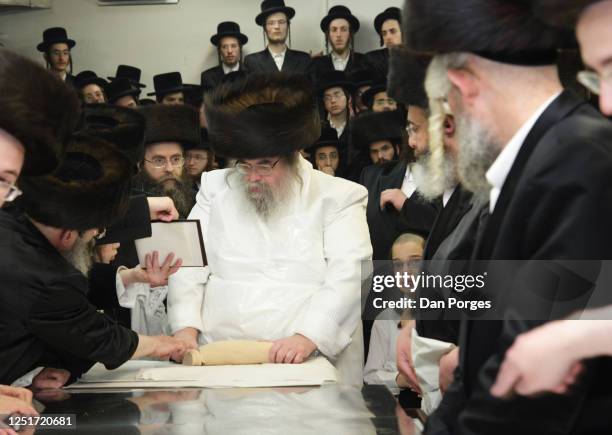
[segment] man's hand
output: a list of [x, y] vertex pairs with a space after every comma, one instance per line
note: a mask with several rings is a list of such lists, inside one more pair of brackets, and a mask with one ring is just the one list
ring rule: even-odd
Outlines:
[[32, 407], [31, 403], [25, 401], [9, 395], [0, 394], [0, 415], [9, 415], [13, 414], [30, 415], [38, 415], [37, 411]]
[[30, 404], [32, 403], [32, 397], [33, 397], [32, 393], [29, 389], [23, 388], [13, 387], [4, 385], [0, 385], [0, 394], [18, 399]]
[[317, 347], [311, 340], [300, 334], [295, 334], [295, 335], [274, 341], [269, 353], [269, 361], [273, 363], [282, 363], [297, 364], [302, 363], [315, 351]]
[[449, 385], [453, 382], [454, 378], [454, 371], [458, 365], [459, 353], [459, 349], [460, 348], [456, 347], [446, 354], [442, 356], [439, 362], [439, 383], [441, 392], [445, 393]]
[[197, 340], [199, 332], [196, 328], [187, 327], [178, 331], [174, 334], [174, 338], [175, 338], [183, 342], [185, 349], [182, 353], [176, 353], [171, 355], [171, 359], [178, 362], [182, 362], [183, 357], [184, 353], [188, 350], [193, 350], [198, 349], [198, 340]]
[[403, 326], [397, 338], [396, 345], [397, 352], [396, 357], [397, 366], [400, 373], [403, 377], [408, 387], [412, 390], [420, 394], [421, 392], [412, 362], [411, 349], [411, 345], [412, 331], [415, 325], [415, 323], [412, 319]]
[[171, 198], [169, 197], [148, 197], [147, 200], [149, 205], [150, 215], [151, 220], [159, 220], [163, 221], [168, 222], [179, 219], [179, 214]]
[[396, 210], [399, 211], [401, 210], [407, 198], [407, 196], [399, 189], [387, 189], [382, 191], [380, 201], [380, 208], [383, 209], [387, 203], [391, 203]]
[[49, 389], [57, 389], [63, 387], [70, 377], [70, 372], [62, 369], [48, 368], [44, 368], [40, 373], [33, 378], [32, 384], [32, 388], [36, 390]]
[[169, 276], [177, 272], [182, 265], [182, 258], [173, 263], [174, 257], [173, 253], [168, 254], [163, 263], [159, 265], [159, 255], [157, 251], [145, 255], [145, 263], [146, 269], [142, 269], [139, 265], [131, 269], [124, 269], [119, 272], [125, 287], [138, 282], [147, 283], [152, 287], [157, 287], [167, 285]]
[[495, 383], [491, 389], [491, 394], [498, 397], [506, 397], [514, 393], [529, 395], [545, 392], [551, 392], [559, 394], [564, 394], [575, 381], [582, 368], [580, 361], [582, 357], [578, 349], [581, 342], [588, 341], [588, 335], [582, 336], [580, 329], [582, 325], [590, 322], [565, 320], [546, 324], [518, 336], [505, 355], [505, 359], [501, 366]]
[[180, 340], [173, 337], [165, 336], [149, 336], [139, 335], [139, 342], [136, 351], [132, 357], [132, 359], [137, 359], [145, 357], [151, 357], [163, 360], [168, 360], [171, 355], [182, 355], [185, 351], [185, 344]]

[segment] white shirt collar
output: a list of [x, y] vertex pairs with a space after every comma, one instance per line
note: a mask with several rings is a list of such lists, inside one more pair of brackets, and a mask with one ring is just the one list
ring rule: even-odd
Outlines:
[[536, 110], [528, 120], [523, 124], [506, 145], [486, 173], [486, 178], [491, 186], [489, 207], [492, 214], [504, 183], [516, 159], [525, 140], [539, 118], [548, 107], [560, 94], [560, 92], [552, 96]]
[[222, 67], [224, 72], [224, 74], [229, 74], [227, 73], [239, 71], [240, 67], [240, 62], [237, 63], [232, 67], [227, 66], [226, 64], [222, 63]]
[[449, 189], [446, 189], [443, 193], [442, 199], [443, 203], [443, 207], [446, 207], [450, 199], [456, 188], [456, 186], [453, 187]]
[[274, 53], [273, 50], [272, 52], [268, 46], [267, 49], [272, 57], [275, 58], [284, 58], [286, 54], [287, 50], [287, 48], [286, 48], [280, 53]]
[[287, 50], [287, 48], [286, 48], [280, 53], [274, 53], [271, 51], [269, 47], [268, 46], [268, 50], [279, 71], [281, 72], [284, 61]]
[[343, 58], [338, 55], [333, 51], [331, 53], [331, 59], [335, 70], [339, 70], [343, 71], [345, 70], [349, 60], [351, 52], [349, 51], [345, 58]]

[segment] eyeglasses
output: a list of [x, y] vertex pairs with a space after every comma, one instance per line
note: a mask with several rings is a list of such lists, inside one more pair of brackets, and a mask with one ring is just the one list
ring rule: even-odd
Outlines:
[[409, 135], [413, 135], [417, 133], [419, 131], [420, 127], [420, 126], [414, 123], [410, 122], [408, 122], [408, 124], [406, 127], [406, 131], [408, 134]]
[[336, 92], [332, 94], [328, 94], [324, 95], [324, 100], [325, 102], [329, 102], [334, 100], [338, 100], [345, 96], [345, 94], [341, 92]]
[[162, 169], [166, 167], [169, 162], [172, 167], [181, 167], [185, 164], [185, 160], [183, 156], [172, 156], [169, 160], [163, 157], [155, 157], [151, 160], [143, 159], [147, 162], [151, 164], [154, 168], [158, 169]]
[[97, 230], [99, 232], [93, 237], [97, 240], [100, 240], [104, 238], [106, 236], [106, 232], [107, 232], [106, 228], [101, 228]]
[[612, 69], [600, 75], [594, 71], [584, 70], [586, 71], [580, 71], [577, 75], [577, 81], [587, 88], [590, 92], [594, 94], [599, 95], [601, 90], [601, 82], [612, 81]]
[[380, 99], [374, 100], [373, 104], [377, 106], [381, 106], [387, 104], [391, 105], [395, 105], [396, 103], [397, 102], [393, 99], [389, 98], [385, 99]]
[[253, 172], [261, 176], [269, 176], [272, 172], [274, 168], [278, 163], [281, 159], [280, 158], [273, 163], [269, 164], [262, 164], [252, 165], [247, 163], [241, 162], [236, 162], [235, 166], [239, 173], [243, 175], [249, 175]]
[[21, 195], [22, 195], [23, 192], [13, 184], [10, 183], [2, 180], [0, 180], [0, 189], [6, 189], [7, 191], [4, 197], [5, 202], [10, 202], [14, 200]]

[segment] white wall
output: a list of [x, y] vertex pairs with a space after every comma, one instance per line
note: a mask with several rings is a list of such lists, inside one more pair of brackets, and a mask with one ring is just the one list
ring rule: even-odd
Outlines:
[[[152, 75], [176, 70], [181, 71], [185, 83], [199, 83], [200, 71], [217, 64], [216, 50], [209, 42], [210, 36], [215, 33], [219, 21], [237, 21], [249, 39], [244, 53], [259, 51], [264, 47], [262, 29], [254, 23], [254, 18], [260, 11], [260, 0], [180, 0], [178, 5], [158, 5], [99, 7], [95, 0], [52, 0], [53, 8], [48, 10], [33, 10], [0, 14], [0, 41], [6, 47], [32, 58], [43, 62], [41, 54], [35, 48], [42, 38], [42, 33], [45, 28], [56, 26], [66, 27], [71, 38], [77, 41], [73, 54], [76, 72], [87, 69], [95, 70], [102, 78], [113, 74], [118, 64], [128, 64], [140, 67], [143, 71], [142, 79], [148, 86], [146, 91], [152, 91]], [[378, 48], [378, 37], [373, 28], [374, 17], [389, 6], [402, 6], [402, 0], [286, 0], [286, 4], [296, 9], [296, 16], [292, 22], [292, 48], [307, 51], [321, 51], [324, 47], [324, 37], [319, 27], [320, 21], [329, 7], [340, 3], [348, 6], [361, 22], [361, 28], [356, 37], [357, 50], [363, 52]]]

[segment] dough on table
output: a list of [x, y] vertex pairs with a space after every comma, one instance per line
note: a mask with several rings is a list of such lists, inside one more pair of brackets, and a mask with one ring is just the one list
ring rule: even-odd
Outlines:
[[202, 346], [197, 350], [191, 350], [185, 353], [182, 364], [191, 366], [206, 365], [233, 365], [260, 364], [269, 362], [268, 356], [272, 343], [268, 342], [243, 340], [235, 340], [231, 341], [220, 341], [207, 344]]

